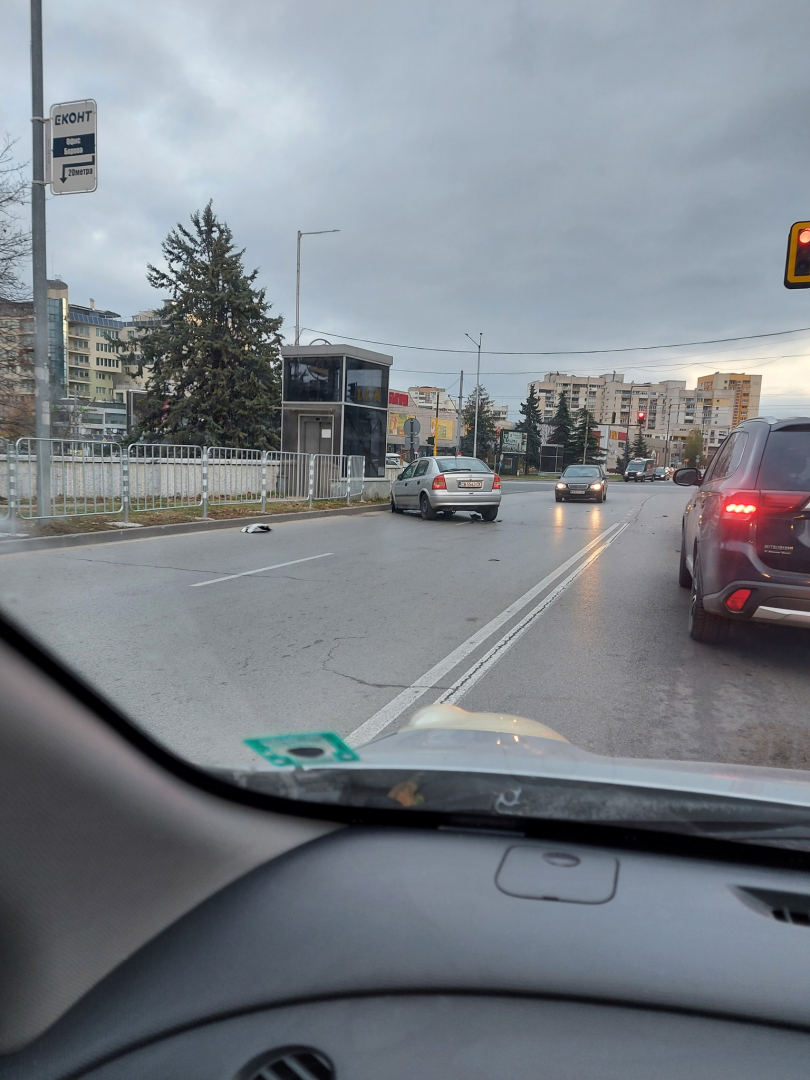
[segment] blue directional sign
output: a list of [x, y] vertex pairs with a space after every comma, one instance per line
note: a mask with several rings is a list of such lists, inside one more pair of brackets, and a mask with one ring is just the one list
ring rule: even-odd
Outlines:
[[97, 184], [97, 108], [94, 99], [53, 105], [50, 112], [50, 184], [54, 194], [89, 192], [96, 190]]

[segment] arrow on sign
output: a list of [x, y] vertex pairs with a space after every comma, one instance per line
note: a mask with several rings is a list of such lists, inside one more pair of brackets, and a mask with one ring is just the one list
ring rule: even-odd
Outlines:
[[62, 171], [61, 181], [64, 185], [66, 181], [65, 171], [69, 168], [73, 168], [79, 165], [94, 165], [95, 158], [94, 156], [88, 161], [80, 161], [72, 160], [63, 164]]

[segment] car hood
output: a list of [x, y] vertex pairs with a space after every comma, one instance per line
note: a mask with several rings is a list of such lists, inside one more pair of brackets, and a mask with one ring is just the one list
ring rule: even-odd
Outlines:
[[[436, 812], [457, 823], [487, 824], [496, 818], [523, 819], [576, 822], [694, 834], [705, 837], [810, 850], [810, 772], [716, 763], [608, 757], [581, 750], [544, 723], [502, 713], [469, 713], [455, 706], [434, 705], [418, 710], [401, 730], [353, 749], [332, 733], [304, 733], [245, 740], [257, 753], [252, 767], [208, 770], [219, 777], [244, 788], [276, 797], [326, 805]], [[303, 757], [291, 760], [297, 749]]]

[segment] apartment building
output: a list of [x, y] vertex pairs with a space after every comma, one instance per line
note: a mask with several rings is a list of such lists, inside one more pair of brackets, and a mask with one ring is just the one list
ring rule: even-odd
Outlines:
[[744, 420], [759, 415], [762, 375], [751, 375], [743, 373], [716, 373], [699, 377], [697, 381], [697, 390], [709, 396], [731, 397], [732, 416], [731, 421], [732, 428]]
[[626, 441], [634, 438], [639, 429], [637, 417], [641, 411], [645, 414], [644, 435], [652, 453], [660, 463], [681, 460], [686, 435], [696, 427], [702, 431], [707, 454], [709, 458], [740, 419], [758, 414], [760, 377], [738, 374], [701, 377], [696, 389], [687, 389], [685, 380], [664, 380], [660, 382], [626, 382], [624, 374], [615, 372], [589, 377], [553, 372], [530, 384], [538, 398], [545, 423], [550, 424], [556, 410], [560, 393], [564, 394], [573, 414], [585, 406], [591, 411], [607, 442], [608, 462], [612, 466]]

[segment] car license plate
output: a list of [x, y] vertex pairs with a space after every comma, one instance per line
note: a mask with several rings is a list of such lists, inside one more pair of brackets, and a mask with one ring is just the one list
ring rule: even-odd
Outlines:
[[582, 486], [573, 486], [569, 489], [573, 493], [585, 493], [586, 488]]
[[457, 485], [461, 488], [469, 488], [480, 489], [483, 485], [483, 481], [467, 480], [460, 480]]

